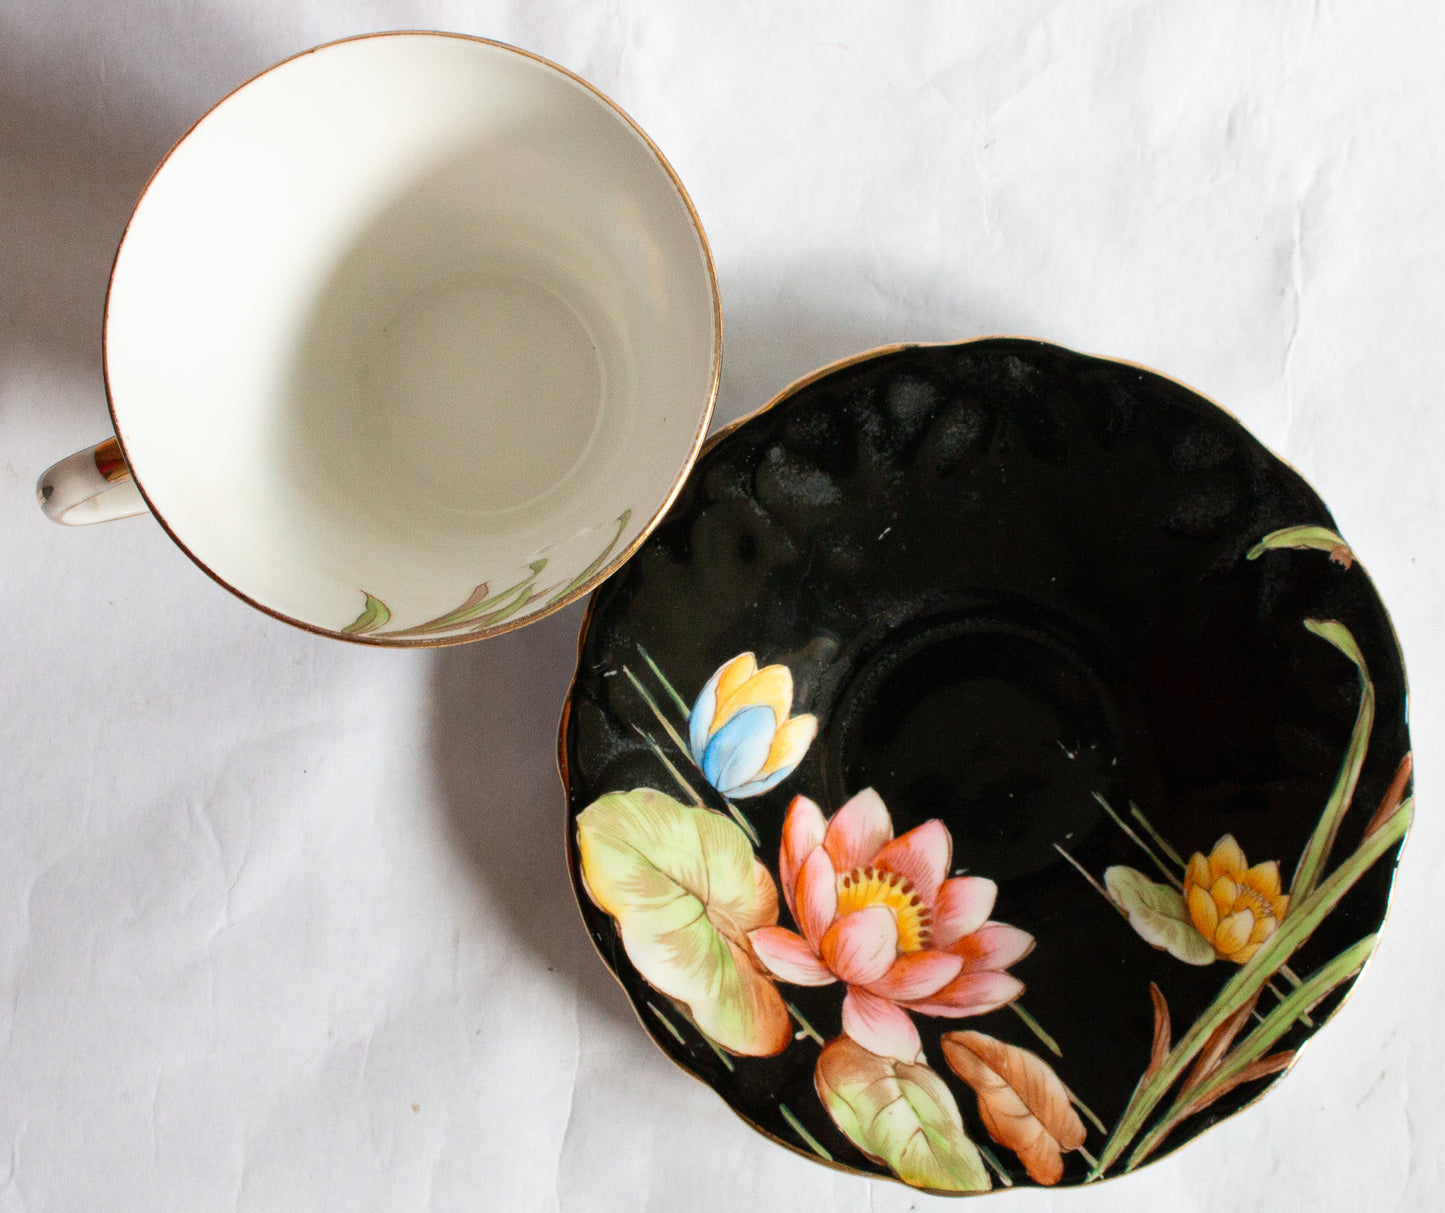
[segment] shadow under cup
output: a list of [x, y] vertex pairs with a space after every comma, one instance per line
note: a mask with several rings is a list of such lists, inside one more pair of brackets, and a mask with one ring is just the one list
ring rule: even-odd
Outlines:
[[696, 455], [716, 393], [720, 332], [716, 285], [704, 236], [684, 192], [658, 151], [612, 103], [565, 71], [511, 48], [451, 35], [403, 34], [351, 39], [280, 64], [231, 95], [177, 146], [148, 187], [121, 245], [106, 308], [107, 376], [115, 422], [131, 469], [155, 512], [200, 565], [256, 604], [309, 627], [382, 639], [436, 641], [510, 625], [584, 592], [651, 527]]

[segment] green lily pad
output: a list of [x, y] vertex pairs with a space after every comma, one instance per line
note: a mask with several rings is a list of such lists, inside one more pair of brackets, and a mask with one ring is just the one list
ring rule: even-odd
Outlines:
[[992, 1184], [978, 1149], [965, 1133], [957, 1103], [941, 1077], [926, 1065], [904, 1063], [874, 1054], [844, 1035], [830, 1042], [820, 1054], [815, 1071], [815, 1084], [819, 1097], [838, 1128], [866, 1155], [891, 1169], [902, 1181], [917, 1187], [948, 1192], [976, 1192], [988, 1190]]
[[726, 817], [697, 806], [686, 805], [650, 788], [603, 795], [577, 817], [577, 839], [583, 883], [592, 901], [616, 920], [627, 955], [642, 977], [657, 990], [685, 1005], [700, 1030], [722, 1047], [740, 1055], [765, 1056], [780, 1052], [793, 1039], [788, 1012], [772, 981], [757, 962], [746, 936], [749, 931], [777, 923], [778, 905], [775, 884], [739, 827]]
[[1135, 869], [1121, 865], [1108, 868], [1104, 874], [1104, 882], [1109, 893], [1124, 912], [1136, 932], [1151, 945], [1166, 951], [1181, 961], [1200, 966], [1212, 963], [1217, 957], [1213, 946], [1194, 926], [1182, 893], [1170, 886], [1154, 882]]

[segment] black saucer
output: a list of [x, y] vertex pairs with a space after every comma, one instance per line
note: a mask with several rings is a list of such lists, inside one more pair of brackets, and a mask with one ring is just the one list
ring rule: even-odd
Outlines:
[[[1061, 1156], [1064, 1185], [1161, 1157], [1256, 1098], [1346, 995], [1355, 966], [1259, 1054], [1284, 1059], [1230, 1086], [1216, 1067], [1214, 1099], [1143, 1148], [1190, 1087], [1193, 1053], [1131, 1135], [1119, 1130], [1152, 1057], [1161, 995], [1176, 1049], [1251, 965], [1222, 925], [1206, 944], [1186, 899], [1191, 855], [1234, 883], [1218, 887], [1220, 923], [1248, 902], [1255, 933], [1286, 928], [1357, 850], [1409, 751], [1403, 661], [1382, 603], [1315, 492], [1223, 410], [1178, 383], [1141, 368], [1018, 338], [881, 350], [824, 370], [710, 442], [666, 520], [592, 601], [562, 732], [563, 764], [572, 819], [608, 794], [647, 788], [727, 822], [726, 848], [744, 836], [777, 887], [777, 926], [800, 934], [779, 857], [785, 814], [804, 795], [828, 818], [864, 788], [882, 797], [896, 836], [936, 818], [952, 838], [951, 877], [964, 873], [997, 883], [990, 918], [1033, 936], [1033, 950], [996, 968], [1023, 983], [1023, 994], [981, 1014], [952, 1019], [904, 1006], [922, 1045], [922, 1061], [891, 1058], [873, 1078], [904, 1101], [867, 1114], [922, 1118], [921, 1150], [871, 1136], [853, 1093], [829, 1111], [820, 1039], [844, 1052], [843, 983], [803, 986], [771, 972], [749, 933], [759, 926], [708, 904], [671, 837], [637, 844], [643, 872], [588, 870], [576, 823], [568, 832], [571, 864], [587, 928], [659, 1046], [764, 1133], [826, 1162], [943, 1191], [1050, 1181], [1051, 1162], [1027, 1166], [1010, 1132], [996, 1132], [1007, 1092], [980, 1103], [976, 1085], [948, 1061], [969, 1031], [1000, 1042], [988, 1072], [1019, 1093], [1031, 1080], [1053, 1092], [1027, 1050], [1076, 1097], [1068, 1116], [1039, 1092], [1022, 1102]], [[691, 754], [688, 714], [713, 673], [742, 653], [791, 673], [792, 700], [759, 728], [806, 712], [818, 726], [796, 766], [761, 794], [723, 797]], [[1383, 922], [1408, 801], [1383, 852], [1363, 869], [1269, 974], [1270, 984], [1223, 1045], [1226, 1063], [1293, 990]], [[679, 959], [659, 961], [658, 919], [635, 903], [673, 887], [700, 904], [757, 1012], [751, 1044], [717, 1040], [696, 981], [667, 976], [699, 939], [677, 936]], [[1280, 896], [1288, 892], [1346, 761], [1366, 684], [1375, 700], [1357, 786], [1313, 879], [1297, 883], [1288, 912], [1229, 866], [1216, 844], [1231, 835], [1254, 866], [1277, 860]], [[651, 810], [598, 822], [608, 846], [624, 848]], [[1171, 892], [1162, 927], [1124, 868]], [[790, 1008], [786, 1043], [768, 1027], [767, 986]], [[1364, 676], [1334, 633], [1307, 630], [1304, 621], [1337, 621], [1358, 646]], [[752, 760], [732, 750], [733, 788]]]

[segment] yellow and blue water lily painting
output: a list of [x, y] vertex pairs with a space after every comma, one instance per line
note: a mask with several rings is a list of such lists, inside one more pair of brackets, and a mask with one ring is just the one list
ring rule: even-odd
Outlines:
[[737, 799], [757, 796], [774, 788], [793, 771], [817, 733], [817, 719], [809, 713], [791, 717], [793, 690], [791, 674], [784, 665], [772, 665], [759, 670], [753, 653], [745, 651], [718, 668], [699, 693], [689, 714], [689, 751], [708, 783], [725, 796]]

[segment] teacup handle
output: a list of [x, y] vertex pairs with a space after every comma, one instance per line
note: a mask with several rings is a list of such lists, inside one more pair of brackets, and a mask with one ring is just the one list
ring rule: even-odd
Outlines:
[[91, 448], [80, 451], [55, 464], [43, 473], [37, 483], [37, 496], [44, 513], [55, 522], [70, 525], [84, 525], [147, 513], [147, 506], [131, 474], [117, 440], [113, 437]]

